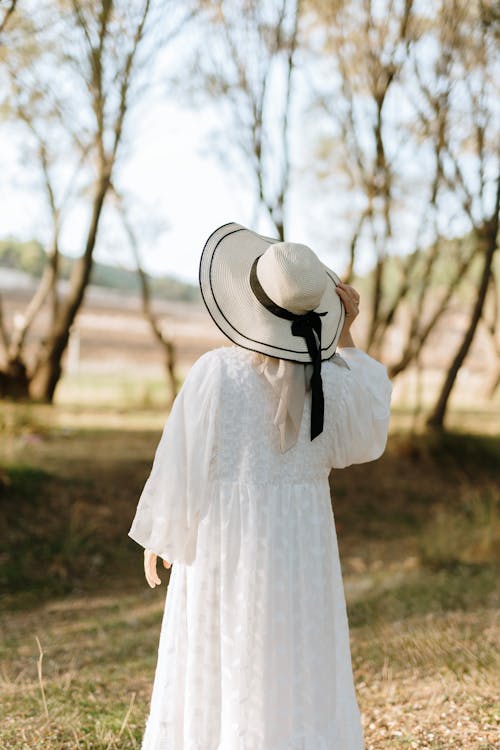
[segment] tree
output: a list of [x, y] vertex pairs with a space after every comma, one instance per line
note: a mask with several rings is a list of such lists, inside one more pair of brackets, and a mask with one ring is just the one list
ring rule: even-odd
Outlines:
[[483, 259], [483, 266], [479, 284], [470, 314], [469, 322], [460, 343], [447, 372], [440, 392], [433, 410], [426, 421], [431, 428], [443, 429], [447, 405], [459, 370], [465, 360], [473, 339], [479, 322], [481, 318], [491, 275], [493, 258], [498, 246], [497, 242], [499, 223], [500, 199], [500, 175], [497, 184], [496, 199], [491, 217], [481, 228], [481, 233], [478, 238], [481, 245], [481, 255]]
[[460, 99], [455, 105], [459, 109], [461, 116], [456, 129], [447, 140], [446, 153], [448, 164], [447, 180], [461, 197], [461, 208], [471, 227], [482, 266], [466, 329], [450, 364], [433, 409], [426, 422], [433, 429], [443, 430], [447, 406], [457, 375], [467, 356], [482, 315], [491, 280], [493, 260], [498, 244], [500, 201], [500, 124], [497, 114], [497, 103], [500, 92], [499, 71], [498, 17], [493, 14], [489, 3], [442, 0], [439, 10], [441, 21], [447, 20], [447, 46], [454, 61], [454, 78]]
[[[316, 154], [320, 158], [321, 170], [326, 180], [334, 182], [336, 197], [340, 188], [348, 198], [343, 214], [350, 218], [349, 262], [344, 276], [348, 282], [352, 279], [360, 245], [369, 243], [375, 260], [370, 297], [370, 312], [365, 345], [367, 349], [377, 352], [382, 344], [379, 329], [384, 316], [389, 316], [385, 283], [386, 260], [394, 251], [399, 238], [395, 224], [400, 210], [404, 176], [401, 169], [400, 154], [404, 141], [401, 117], [394, 110], [394, 101], [400, 94], [408, 52], [417, 34], [412, 0], [390, 3], [390, 7], [372, 0], [346, 0], [332, 3], [324, 0], [311, 1], [309, 6], [316, 21], [309, 34], [309, 50], [322, 76], [313, 90], [313, 103], [322, 116], [323, 129]], [[403, 283], [390, 305], [395, 309], [407, 291]], [[406, 278], [417, 256], [413, 253], [408, 255], [408, 267], [402, 269], [402, 278]]]
[[149, 324], [154, 337], [161, 346], [164, 356], [169, 401], [171, 406], [177, 393], [177, 384], [175, 370], [175, 347], [173, 341], [165, 332], [165, 327], [161, 324], [153, 310], [151, 296], [151, 292], [148, 277], [142, 266], [138, 238], [137, 234], [129, 217], [129, 213], [126, 208], [123, 197], [113, 185], [113, 190], [124, 229], [135, 260], [141, 295], [143, 314]]
[[496, 363], [487, 391], [487, 398], [493, 398], [497, 390], [500, 386], [500, 341], [498, 337], [500, 318], [500, 283], [493, 267], [490, 277], [490, 286], [491, 290], [490, 297], [491, 302], [490, 307], [490, 317], [489, 321], [484, 315], [485, 321], [486, 329], [490, 339], [493, 353]]
[[[331, 3], [311, 0], [310, 7], [318, 21], [309, 47], [317, 54], [327, 86], [317, 86], [316, 102], [329, 119], [330, 129], [320, 142], [321, 172], [334, 180], [338, 192], [339, 176], [345, 178], [342, 186], [349, 197], [351, 217], [350, 257], [346, 275], [351, 279], [359, 250], [375, 254], [366, 347], [378, 356], [393, 325], [407, 330], [399, 353], [388, 365], [393, 378], [418, 359], [431, 333], [466, 281], [479, 258], [484, 257], [483, 273], [477, 283], [476, 303], [463, 341], [463, 352], [470, 346], [488, 287], [486, 279], [492, 256], [485, 248], [494, 244], [495, 221], [494, 188], [498, 166], [499, 122], [494, 110], [498, 99], [498, 26], [489, 3], [443, 0], [424, 9], [409, 0], [377, 3], [372, 0], [348, 0]], [[443, 387], [441, 407], [446, 409], [446, 391], [464, 360], [457, 352]], [[399, 267], [399, 280], [388, 274], [388, 260]], [[437, 274], [445, 263], [447, 276], [436, 284]]]
[[215, 102], [221, 123], [218, 134], [221, 139], [219, 154], [224, 161], [243, 166], [243, 174], [251, 174], [255, 187], [257, 213], [263, 208], [280, 238], [284, 237], [286, 221], [286, 205], [291, 172], [290, 136], [292, 104], [294, 90], [300, 14], [300, 0], [274, 0], [264, 3], [253, 0], [210, 0], [202, 4], [203, 10], [199, 17], [204, 53], [190, 60], [188, 74], [182, 77], [181, 83], [191, 97], [194, 92], [205, 102]]
[[[23, 124], [30, 136], [29, 146], [36, 155], [41, 172], [53, 228], [46, 266], [40, 284], [26, 312], [20, 330], [8, 333], [4, 320], [1, 328], [6, 360], [2, 381], [4, 393], [23, 393], [39, 400], [51, 401], [62, 371], [62, 358], [67, 346], [70, 330], [81, 306], [89, 279], [103, 211], [117, 167], [131, 109], [145, 90], [147, 65], [162, 44], [181, 29], [190, 13], [169, 13], [165, 3], [155, 5], [152, 0], [136, 0], [132, 2], [63, 0], [59, 3], [44, 3], [17, 13], [0, 60], [0, 73], [8, 85], [1, 107], [8, 117]], [[83, 239], [83, 252], [74, 264], [65, 296], [60, 298], [58, 283], [59, 239], [67, 205], [83, 199], [88, 206], [89, 216]], [[51, 314], [48, 328], [30, 367], [25, 361], [24, 341], [34, 318], [47, 299], [51, 300]], [[158, 20], [163, 24], [160, 35]]]

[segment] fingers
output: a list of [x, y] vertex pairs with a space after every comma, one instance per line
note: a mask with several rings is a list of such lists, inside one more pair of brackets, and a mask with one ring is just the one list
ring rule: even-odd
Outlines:
[[359, 314], [359, 304], [360, 296], [358, 292], [351, 286], [340, 282], [336, 287], [336, 291], [341, 298], [344, 304], [346, 312], [346, 316], [352, 320]]
[[[144, 550], [144, 569], [145, 575], [148, 585], [152, 588], [161, 584], [161, 580], [158, 575], [157, 570], [157, 554], [149, 550]], [[163, 565], [167, 569], [171, 567], [172, 563], [162, 559]]]
[[360, 298], [360, 296], [356, 289], [350, 285], [341, 282], [337, 285], [337, 289], [346, 291], [355, 301], [359, 302]]
[[158, 575], [156, 569], [156, 559], [154, 562], [150, 561], [146, 573], [146, 579], [150, 587], [153, 588], [157, 585], [161, 585], [161, 580]]
[[156, 569], [157, 555], [149, 550], [145, 550], [144, 557], [144, 570], [146, 579], [149, 586], [153, 588], [157, 585], [161, 585], [161, 580], [158, 575]]

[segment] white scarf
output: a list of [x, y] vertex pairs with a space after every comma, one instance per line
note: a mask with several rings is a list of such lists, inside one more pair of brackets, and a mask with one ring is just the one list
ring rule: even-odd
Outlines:
[[[262, 375], [268, 381], [277, 397], [278, 402], [274, 420], [280, 435], [280, 448], [282, 453], [288, 451], [297, 441], [303, 413], [306, 392], [310, 390], [310, 381], [313, 369], [311, 364], [303, 364], [273, 357], [253, 351], [252, 363], [258, 373]], [[349, 364], [336, 352], [330, 360], [342, 366], [349, 368]]]

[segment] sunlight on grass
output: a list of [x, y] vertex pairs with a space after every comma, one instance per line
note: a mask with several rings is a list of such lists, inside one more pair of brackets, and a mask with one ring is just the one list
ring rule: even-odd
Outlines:
[[65, 375], [58, 385], [56, 396], [57, 405], [66, 406], [95, 407], [136, 408], [144, 410], [166, 407], [168, 403], [168, 393], [165, 377], [141, 377], [133, 373], [86, 373], [79, 375]]

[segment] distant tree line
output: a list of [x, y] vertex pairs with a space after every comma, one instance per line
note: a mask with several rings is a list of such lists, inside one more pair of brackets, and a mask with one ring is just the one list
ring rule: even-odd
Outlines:
[[[2, 267], [22, 271], [37, 279], [42, 275], [46, 260], [46, 255], [43, 245], [37, 241], [18, 242], [13, 240], [0, 240], [0, 275]], [[140, 282], [137, 271], [93, 261], [89, 283], [102, 287], [127, 292], [133, 292], [140, 293]], [[198, 286], [167, 276], [153, 276], [146, 274], [148, 286], [152, 295], [163, 299], [175, 301], [202, 301]], [[75, 259], [61, 253], [59, 279], [68, 279], [71, 274]]]

